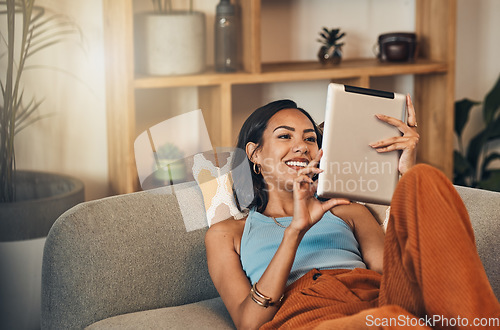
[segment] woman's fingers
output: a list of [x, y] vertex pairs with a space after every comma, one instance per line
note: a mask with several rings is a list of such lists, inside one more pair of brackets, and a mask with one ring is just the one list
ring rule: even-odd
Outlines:
[[379, 141], [370, 144], [370, 146], [380, 153], [393, 151], [396, 150], [401, 150], [403, 151], [401, 155], [398, 168], [401, 173], [403, 174], [416, 163], [416, 152], [419, 139], [419, 135], [416, 129], [417, 125], [416, 114], [410, 95], [407, 93], [406, 100], [406, 104], [408, 112], [407, 124], [400, 120], [380, 114], [375, 115], [378, 119], [398, 128], [398, 129], [404, 136], [397, 136]]
[[303, 174], [311, 176], [315, 174], [318, 174], [324, 171], [316, 167], [310, 167], [308, 166], [298, 171], [298, 175], [303, 175]]
[[323, 210], [324, 208], [325, 212], [331, 209], [336, 206], [341, 205], [346, 205], [351, 204], [351, 201], [347, 200], [349, 199], [341, 198], [333, 198], [326, 201], [322, 202]]
[[399, 131], [403, 133], [403, 136], [397, 136], [379, 141], [370, 144], [370, 146], [374, 148], [379, 152], [387, 152], [395, 150], [415, 150], [419, 140], [419, 135], [416, 131], [416, 119], [415, 110], [409, 93], [406, 98], [408, 113], [408, 124], [407, 124], [400, 120], [381, 114], [375, 115], [378, 119], [398, 128]]
[[412, 128], [413, 128], [417, 127], [417, 123], [415, 110], [409, 92], [406, 97], [406, 103], [408, 111], [408, 126]]
[[375, 116], [380, 120], [389, 124], [397, 128], [398, 128], [398, 130], [404, 134], [408, 132], [411, 129], [407, 124], [400, 120], [386, 115], [380, 114], [376, 114]]
[[320, 160], [323, 155], [323, 151], [321, 148], [316, 155], [316, 157], [309, 163], [307, 167], [311, 167], [316, 168], [318, 165]]
[[323, 154], [323, 150], [321, 148], [316, 155], [316, 157], [304, 168], [298, 171], [298, 175], [306, 174], [307, 175], [312, 178], [316, 176], [317, 179], [317, 174], [318, 174], [324, 171], [322, 169], [321, 171], [318, 167], [319, 162]]
[[403, 150], [407, 148], [405, 144], [401, 143], [396, 143], [389, 145], [390, 146], [376, 148], [376, 151], [379, 153], [383, 153], [392, 151], [397, 150]]
[[297, 188], [305, 188], [309, 189], [310, 185], [311, 185], [315, 182], [311, 179], [311, 177], [305, 174], [300, 174], [302, 175], [298, 175], [297, 178], [294, 179], [294, 186], [295, 184]]
[[351, 201], [346, 198], [331, 198], [323, 202], [321, 202], [323, 205], [325, 209], [329, 210], [333, 207], [340, 205], [352, 204], [351, 203]]
[[390, 138], [383, 140], [370, 144], [371, 147], [376, 149], [379, 152], [386, 152], [396, 150], [412, 149], [416, 148], [418, 141], [418, 136], [411, 137], [407, 136], [403, 136], [401, 137], [396, 137]]
[[399, 140], [397, 140], [391, 143], [384, 145], [383, 144], [379, 145], [371, 145], [376, 151], [380, 153], [393, 151], [396, 150], [412, 150], [416, 149], [418, 143], [418, 139], [419, 138], [416, 137], [412, 138], [406, 138]]
[[411, 98], [409, 94], [407, 94], [406, 99], [406, 104], [408, 112], [407, 123], [395, 118], [386, 115], [380, 114], [375, 115], [378, 119], [398, 128], [401, 132], [405, 134], [410, 131], [414, 131], [417, 126], [416, 113]]

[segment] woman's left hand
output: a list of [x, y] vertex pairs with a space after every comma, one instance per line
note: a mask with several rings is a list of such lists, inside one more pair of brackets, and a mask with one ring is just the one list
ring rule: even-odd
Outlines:
[[400, 173], [403, 174], [416, 164], [416, 159], [417, 147], [419, 139], [419, 135], [416, 130], [417, 124], [415, 110], [409, 94], [406, 97], [406, 102], [408, 114], [407, 124], [402, 121], [386, 115], [378, 114], [376, 115], [378, 119], [398, 128], [403, 134], [402, 136], [393, 137], [370, 144], [371, 147], [377, 150], [377, 152], [388, 152], [396, 150], [402, 150], [398, 168]]

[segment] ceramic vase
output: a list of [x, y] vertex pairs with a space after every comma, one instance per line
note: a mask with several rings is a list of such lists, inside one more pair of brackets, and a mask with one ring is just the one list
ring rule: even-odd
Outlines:
[[201, 12], [175, 11], [167, 14], [139, 14], [136, 19], [137, 24], [136, 35], [136, 53], [137, 65], [142, 73], [153, 75], [185, 75], [199, 73], [204, 71], [206, 66], [205, 15]]

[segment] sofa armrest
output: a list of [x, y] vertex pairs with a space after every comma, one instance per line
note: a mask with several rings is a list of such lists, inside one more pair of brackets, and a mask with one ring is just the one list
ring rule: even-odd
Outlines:
[[210, 279], [207, 268], [204, 236], [206, 229], [203, 225], [193, 226], [193, 222], [206, 223], [202, 196], [195, 182], [176, 186], [175, 191], [170, 187], [149, 191], [111, 197], [78, 205], [65, 213], [56, 221], [49, 234], [45, 245], [42, 274], [42, 329], [55, 329], [82, 328], [97, 321], [116, 315], [150, 309], [180, 305], [217, 297], [217, 292]]
[[500, 193], [485, 190], [456, 186], [456, 188], [465, 204], [467, 208], [474, 231], [477, 249], [489, 280], [498, 300], [500, 298], [500, 270], [498, 266], [500, 263], [500, 244], [498, 240], [500, 236]]

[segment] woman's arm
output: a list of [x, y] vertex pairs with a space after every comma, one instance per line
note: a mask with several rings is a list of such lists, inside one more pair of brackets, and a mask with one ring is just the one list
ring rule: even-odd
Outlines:
[[[242, 268], [239, 256], [235, 242], [239, 242], [236, 236], [241, 237], [242, 228], [237, 228], [244, 222], [238, 223], [230, 220], [216, 224], [209, 229], [205, 238], [209, 271], [213, 282], [238, 329], [256, 329], [273, 318], [278, 309], [275, 305], [265, 308], [254, 302], [250, 296], [251, 285]], [[278, 301], [284, 291], [297, 248], [303, 235], [292, 229], [286, 229], [283, 239], [276, 253], [258, 283], [258, 291], [272, 299], [272, 301]]]
[[378, 272], [382, 274], [383, 270], [383, 257], [384, 235], [382, 228], [367, 208], [361, 204], [353, 203], [350, 205], [339, 206], [331, 210], [334, 214], [342, 219], [350, 225], [359, 244], [363, 260], [368, 268]]
[[[272, 306], [265, 308], [253, 301], [250, 295], [251, 286], [242, 268], [239, 256], [239, 244], [243, 229], [242, 222], [229, 220], [219, 223], [211, 227], [206, 234], [205, 242], [207, 251], [207, 258], [210, 275], [236, 326], [240, 329], [252, 329], [257, 328], [272, 319], [278, 310], [278, 306]], [[316, 158], [305, 168], [299, 171], [298, 175], [293, 184], [293, 194], [294, 212], [292, 221], [285, 231], [281, 243], [271, 261], [258, 282], [258, 291], [270, 298], [275, 302], [283, 295], [297, 249], [305, 233], [317, 222], [321, 219], [325, 212], [340, 204], [348, 204], [349, 200], [341, 199], [331, 199], [325, 202], [321, 202], [314, 197], [315, 187], [311, 176], [322, 171], [315, 167], [321, 156], [320, 151]]]

